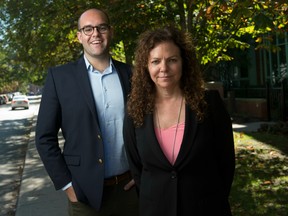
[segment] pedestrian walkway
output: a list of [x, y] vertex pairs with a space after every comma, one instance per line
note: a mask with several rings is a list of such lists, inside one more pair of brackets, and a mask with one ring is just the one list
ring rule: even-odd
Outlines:
[[260, 128], [262, 124], [275, 124], [272, 122], [252, 122], [248, 123], [242, 123], [244, 124], [237, 123], [233, 123], [233, 131], [238, 132], [244, 131], [249, 132], [255, 132]]
[[[53, 186], [51, 181], [46, 172], [40, 159], [37, 151], [35, 147], [35, 127], [37, 115], [35, 115], [34, 118], [33, 125], [31, 130], [30, 139], [28, 146], [23, 174], [17, 206], [16, 212], [16, 216], [51, 216], [49, 215], [58, 216], [67, 216], [67, 199], [65, 193], [62, 191], [56, 191]], [[258, 130], [262, 123], [269, 123], [267, 122], [251, 122], [253, 123], [241, 124], [233, 124], [233, 130], [238, 132], [243, 131], [248, 131], [250, 132]]]
[[30, 135], [30, 140], [28, 145], [22, 179], [18, 201], [16, 211], [16, 216], [68, 216], [67, 209], [67, 199], [65, 193], [62, 191], [56, 191], [45, 169], [36, 149], [34, 140], [35, 138], [35, 127], [37, 115], [35, 115]]

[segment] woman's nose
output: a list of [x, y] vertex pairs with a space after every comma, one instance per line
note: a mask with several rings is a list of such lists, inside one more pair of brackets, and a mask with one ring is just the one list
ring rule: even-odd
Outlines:
[[167, 65], [166, 61], [163, 60], [160, 65], [160, 72], [165, 72], [167, 69]]

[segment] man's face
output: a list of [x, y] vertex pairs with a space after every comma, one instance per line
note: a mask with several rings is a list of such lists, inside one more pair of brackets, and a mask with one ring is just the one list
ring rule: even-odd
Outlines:
[[[106, 57], [109, 56], [109, 49], [113, 33], [112, 29], [109, 25], [107, 18], [103, 12], [95, 10], [90, 10], [83, 13], [79, 20], [79, 29], [83, 29], [77, 32], [77, 36], [79, 41], [83, 46], [84, 52], [87, 56], [87, 57], [96, 58]], [[85, 31], [85, 34], [83, 28], [88, 26], [93, 27], [97, 26], [97, 28], [87, 29], [91, 31]], [[103, 31], [100, 34], [102, 28]], [[105, 26], [107, 27], [105, 31], [105, 27]], [[88, 33], [90, 35], [85, 35]]]

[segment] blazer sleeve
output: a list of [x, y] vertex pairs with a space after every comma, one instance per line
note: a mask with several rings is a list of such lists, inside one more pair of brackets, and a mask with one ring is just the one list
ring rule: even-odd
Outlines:
[[131, 118], [130, 119], [127, 113], [125, 115], [123, 127], [123, 135], [124, 143], [128, 160], [131, 172], [136, 184], [137, 188], [139, 189], [141, 173], [142, 169], [142, 163], [137, 148], [137, 143], [136, 139], [135, 130], [133, 122]]
[[61, 189], [71, 181], [71, 176], [70, 172], [67, 167], [59, 144], [58, 138], [58, 134], [61, 124], [61, 109], [57, 94], [55, 83], [53, 75], [53, 69], [49, 69], [48, 72], [43, 92], [37, 120], [35, 141], [38, 152], [47, 172], [54, 184], [56, 190]]
[[219, 143], [218, 152], [220, 161], [218, 169], [219, 167], [220, 174], [222, 178], [224, 191], [225, 194], [228, 198], [234, 177], [235, 165], [235, 155], [234, 142], [232, 124], [230, 116], [222, 99], [218, 91], [216, 90], [210, 90], [209, 93], [208, 105], [211, 106], [210, 112], [212, 112], [213, 121], [216, 135], [217, 139], [217, 143]]

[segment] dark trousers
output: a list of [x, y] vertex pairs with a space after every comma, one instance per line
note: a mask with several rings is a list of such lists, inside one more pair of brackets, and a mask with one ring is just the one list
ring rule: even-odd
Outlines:
[[69, 216], [138, 216], [138, 199], [136, 191], [135, 186], [127, 192], [122, 188], [131, 180], [124, 180], [118, 183], [120, 184], [109, 186], [105, 186], [103, 192], [102, 205], [100, 211], [97, 211], [89, 206], [83, 203], [77, 202], [76, 203], [68, 202], [68, 206]]

